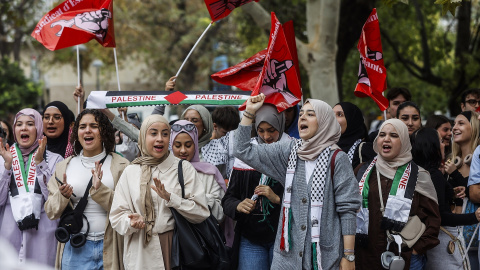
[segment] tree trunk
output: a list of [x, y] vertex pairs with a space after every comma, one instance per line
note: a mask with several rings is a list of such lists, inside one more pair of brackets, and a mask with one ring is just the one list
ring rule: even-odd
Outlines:
[[[322, 100], [331, 105], [336, 104], [339, 100], [335, 61], [337, 49], [337, 39], [340, 11], [340, 0], [308, 0], [306, 9], [308, 44], [302, 42], [296, 38], [299, 61], [307, 71], [310, 85], [311, 97]], [[258, 26], [268, 30], [270, 29], [270, 14], [259, 4], [255, 2], [243, 6], [244, 10], [251, 15], [253, 19]]]

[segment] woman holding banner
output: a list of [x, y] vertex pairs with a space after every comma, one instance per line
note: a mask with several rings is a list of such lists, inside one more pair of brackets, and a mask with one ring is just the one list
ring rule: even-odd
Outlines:
[[[262, 106], [265, 96], [262, 94], [248, 98], [244, 115], [235, 135], [235, 156], [258, 171], [280, 182], [285, 188], [277, 233], [275, 242], [272, 269], [339, 269], [355, 269], [354, 257], [356, 212], [360, 206], [360, 199], [357, 182], [346, 154], [336, 151], [341, 132], [340, 126], [336, 120], [332, 108], [324, 102], [312, 99], [307, 100], [301, 110], [298, 124], [301, 140], [254, 145], [250, 143], [251, 124], [258, 109]], [[245, 213], [246, 209], [239, 209]]]
[[1, 221], [0, 237], [7, 239], [17, 250], [20, 262], [31, 261], [48, 265], [54, 266], [57, 242], [54, 235], [58, 221], [49, 220], [44, 210], [44, 204], [48, 197], [47, 183], [50, 176], [54, 173], [56, 164], [63, 159], [61, 156], [46, 150], [47, 138], [43, 137], [43, 127], [41, 115], [35, 109], [23, 109], [15, 116], [13, 133], [15, 142], [10, 148], [8, 144], [4, 147], [0, 138], [0, 154], [1, 158], [0, 175], [0, 207], [3, 212], [0, 216], [3, 217]]

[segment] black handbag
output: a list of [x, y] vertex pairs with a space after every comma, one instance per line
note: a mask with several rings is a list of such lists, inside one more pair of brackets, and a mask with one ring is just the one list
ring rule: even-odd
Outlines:
[[[229, 268], [230, 261], [225, 243], [225, 238], [217, 220], [212, 214], [204, 221], [198, 224], [193, 224], [188, 221], [179, 213], [174, 208], [170, 208], [175, 222], [172, 244], [171, 257], [171, 265], [172, 269], [214, 269], [221, 270]], [[183, 172], [182, 165], [182, 161], [180, 161], [178, 167], [178, 176], [182, 191], [182, 198], [185, 197]]]

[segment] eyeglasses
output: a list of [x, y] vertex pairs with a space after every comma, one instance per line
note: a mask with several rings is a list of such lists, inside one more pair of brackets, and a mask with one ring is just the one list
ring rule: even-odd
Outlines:
[[196, 128], [194, 124], [189, 124], [183, 125], [177, 124], [173, 124], [171, 127], [171, 128], [173, 131], [178, 132], [182, 130], [183, 129], [188, 132], [189, 132]]
[[53, 116], [47, 115], [46, 115], [42, 118], [47, 122], [49, 122], [51, 118], [53, 122], [58, 122], [62, 119], [62, 115], [57, 114], [55, 115], [51, 115]]
[[480, 105], [480, 100], [472, 99], [468, 100], [466, 100], [466, 104], [467, 103], [472, 106], [479, 105]]

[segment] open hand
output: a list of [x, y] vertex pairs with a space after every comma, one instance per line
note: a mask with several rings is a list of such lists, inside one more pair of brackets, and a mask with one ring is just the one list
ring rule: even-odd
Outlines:
[[101, 185], [101, 181], [103, 176], [102, 166], [103, 164], [99, 162], [101, 161], [96, 161], [95, 164], [95, 168], [91, 170], [92, 174], [92, 184], [95, 190], [97, 190], [99, 189]]
[[34, 160], [36, 165], [40, 164], [44, 159], [44, 155], [46, 148], [47, 141], [47, 137], [45, 135], [43, 138], [38, 140], [39, 146], [37, 150], [37, 152], [35, 156], [35, 160]]
[[3, 147], [3, 142], [4, 138], [0, 138], [0, 155], [4, 160], [4, 166], [6, 170], [10, 170], [12, 166], [12, 163], [13, 157], [10, 151], [10, 147], [8, 144], [8, 143], [4, 146]]
[[130, 220], [130, 226], [136, 229], [141, 229], [145, 228], [145, 223], [143, 217], [137, 213], [133, 213], [133, 214], [128, 215], [128, 217]]
[[159, 179], [155, 178], [153, 178], [155, 185], [151, 185], [151, 187], [160, 197], [168, 202], [169, 200], [170, 202], [170, 195], [172, 195], [168, 192], [166, 190], [164, 186]]

